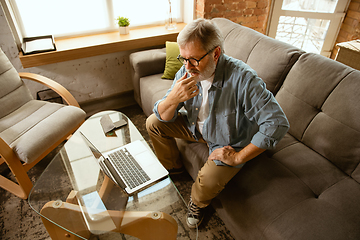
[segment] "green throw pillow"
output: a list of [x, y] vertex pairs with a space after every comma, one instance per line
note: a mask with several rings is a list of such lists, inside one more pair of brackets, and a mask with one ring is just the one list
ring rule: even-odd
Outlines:
[[178, 45], [176, 42], [171, 42], [167, 41], [166, 44], [166, 61], [164, 75], [163, 73], [162, 79], [169, 79], [173, 80], [175, 77], [175, 75], [180, 68], [181, 68], [182, 65], [183, 64], [178, 61], [177, 57], [180, 53]]

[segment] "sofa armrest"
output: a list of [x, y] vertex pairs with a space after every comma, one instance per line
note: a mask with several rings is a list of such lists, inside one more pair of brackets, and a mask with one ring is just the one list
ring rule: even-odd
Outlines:
[[166, 50], [167, 49], [164, 48], [160, 49], [156, 49], [148, 50], [137, 52], [130, 54], [130, 63], [134, 71], [138, 76], [140, 78], [142, 77], [151, 75], [161, 73], [163, 72], [165, 67], [166, 54]]
[[131, 68], [131, 76], [133, 84], [134, 90], [134, 97], [137, 103], [142, 106], [141, 102], [140, 93], [140, 78], [151, 75], [158, 74], [164, 72], [165, 67], [166, 55], [166, 47], [161, 49], [155, 49], [136, 52], [133, 53], [129, 56]]

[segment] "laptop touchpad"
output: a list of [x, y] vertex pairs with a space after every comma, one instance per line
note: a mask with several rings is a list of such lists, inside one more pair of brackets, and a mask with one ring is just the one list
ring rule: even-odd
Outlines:
[[151, 165], [153, 162], [152, 155], [148, 152], [142, 152], [144, 153], [137, 154], [136, 157], [135, 157], [139, 164], [144, 168], [147, 166]]
[[139, 141], [136, 141], [126, 145], [126, 149], [134, 156], [142, 152], [147, 151], [147, 149], [144, 145], [144, 144]]

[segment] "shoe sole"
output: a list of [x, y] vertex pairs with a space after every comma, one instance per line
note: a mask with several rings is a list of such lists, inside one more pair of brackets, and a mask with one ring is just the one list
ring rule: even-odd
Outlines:
[[194, 229], [198, 227], [199, 227], [202, 222], [204, 218], [205, 217], [201, 218], [199, 222], [195, 225], [193, 225], [189, 223], [187, 217], [186, 220], [187, 226], [192, 229]]

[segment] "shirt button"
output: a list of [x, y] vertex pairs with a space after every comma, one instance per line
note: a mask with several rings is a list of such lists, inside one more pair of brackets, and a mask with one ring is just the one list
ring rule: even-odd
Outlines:
[[200, 96], [202, 96], [201, 92], [199, 95]]
[[192, 122], [192, 126], [193, 125], [196, 123]]
[[199, 108], [194, 109], [197, 111], [198, 109]]

